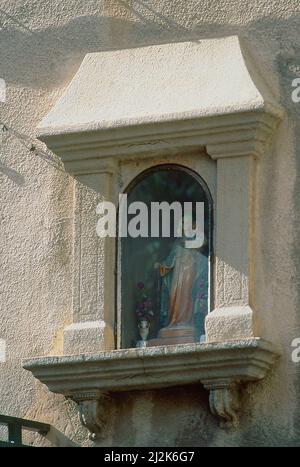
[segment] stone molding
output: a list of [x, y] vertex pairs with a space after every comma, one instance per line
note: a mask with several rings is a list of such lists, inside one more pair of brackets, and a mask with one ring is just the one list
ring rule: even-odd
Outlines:
[[59, 155], [67, 171], [73, 175], [88, 173], [113, 173], [117, 169], [112, 162], [127, 158], [149, 156], [159, 156], [176, 152], [184, 153], [202, 149], [206, 147], [208, 153], [214, 159], [229, 157], [253, 156], [258, 158], [263, 154], [264, 145], [278, 124], [282, 116], [281, 108], [272, 109], [272, 113], [267, 113], [267, 106], [252, 111], [236, 112], [234, 114], [216, 115], [194, 119], [185, 119], [178, 116], [178, 120], [166, 122], [160, 122], [86, 132], [70, 133], [66, 131], [60, 134], [40, 134], [39, 138], [54, 152]]
[[107, 413], [109, 402], [108, 394], [112, 397], [115, 392], [154, 389], [201, 383], [210, 391], [210, 405], [212, 413], [219, 418], [223, 426], [236, 427], [238, 423], [239, 405], [238, 389], [240, 384], [263, 379], [274, 363], [279, 354], [278, 350], [271, 344], [260, 338], [211, 344], [187, 344], [176, 346], [157, 347], [142, 349], [127, 349], [95, 354], [37, 358], [24, 361], [23, 367], [30, 372], [52, 392], [62, 394], [78, 402], [82, 421], [92, 434], [94, 438], [99, 436], [105, 425], [104, 412]]

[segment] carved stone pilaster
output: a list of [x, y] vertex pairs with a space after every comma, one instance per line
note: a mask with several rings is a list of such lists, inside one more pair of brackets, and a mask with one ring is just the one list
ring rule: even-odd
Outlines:
[[80, 420], [83, 426], [89, 430], [90, 434], [90, 439], [94, 441], [102, 437], [107, 424], [108, 416], [108, 407], [110, 400], [110, 396], [106, 393], [96, 391], [92, 391], [87, 393], [77, 394], [72, 395], [72, 399], [76, 401], [79, 406], [79, 410]]
[[[111, 200], [113, 196], [114, 177], [117, 170], [115, 163], [102, 160], [92, 169], [85, 165], [74, 168], [76, 179], [74, 190], [75, 206], [74, 219], [73, 300], [73, 322], [64, 328], [64, 354], [69, 355], [73, 354], [94, 353], [103, 350], [109, 350], [114, 348], [114, 316], [111, 312], [114, 302], [114, 283], [113, 279], [114, 259], [114, 239], [108, 238], [101, 238], [97, 235], [96, 228], [99, 217], [96, 211], [97, 205], [102, 202]], [[88, 173], [90, 169], [93, 173]]]
[[204, 387], [210, 391], [209, 401], [212, 414], [216, 416], [220, 421], [220, 428], [237, 428], [239, 424], [240, 399], [239, 394], [239, 387], [237, 383], [233, 382], [225, 382], [221, 381], [215, 382], [210, 382], [204, 381]]

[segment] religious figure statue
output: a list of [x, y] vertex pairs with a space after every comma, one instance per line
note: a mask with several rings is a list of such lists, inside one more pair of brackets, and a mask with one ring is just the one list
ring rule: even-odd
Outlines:
[[208, 258], [205, 254], [205, 243], [200, 249], [186, 248], [186, 238], [183, 237], [174, 241], [171, 251], [167, 258], [160, 263], [159, 270], [161, 282], [160, 324], [161, 328], [158, 337], [160, 339], [166, 339], [175, 344], [180, 343], [193, 342], [205, 334], [204, 325], [205, 317], [207, 313], [208, 299]]

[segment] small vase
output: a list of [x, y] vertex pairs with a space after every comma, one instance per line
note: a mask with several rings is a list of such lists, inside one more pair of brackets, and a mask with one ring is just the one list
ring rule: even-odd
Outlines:
[[150, 329], [150, 322], [147, 320], [140, 320], [138, 324], [139, 331], [142, 341], [147, 341]]

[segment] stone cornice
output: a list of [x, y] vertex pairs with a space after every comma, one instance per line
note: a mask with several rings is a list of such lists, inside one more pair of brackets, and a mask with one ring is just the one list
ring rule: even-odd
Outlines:
[[107, 129], [96, 129], [92, 131], [83, 131], [71, 132], [66, 129], [57, 134], [43, 133], [38, 136], [50, 149], [61, 157], [67, 171], [74, 173], [84, 170], [99, 172], [99, 160], [104, 159], [111, 161], [131, 157], [148, 155], [152, 156], [177, 152], [188, 152], [207, 147], [207, 152], [215, 159], [222, 157], [232, 157], [246, 155], [252, 155], [258, 157], [262, 154], [264, 145], [276, 127], [282, 115], [280, 111], [268, 113], [263, 109], [253, 110], [254, 111], [205, 117], [193, 119], [183, 119], [129, 126], [123, 126]]
[[[232, 393], [238, 384], [263, 379], [274, 363], [278, 353], [274, 346], [259, 338], [219, 343], [201, 344], [188, 344], [177, 346], [157, 347], [142, 349], [129, 349], [93, 354], [37, 358], [25, 361], [23, 367], [28, 370], [41, 382], [47, 385], [50, 391], [72, 398], [82, 404], [86, 399], [90, 402], [92, 398], [91, 393], [98, 394], [95, 399], [99, 400], [99, 394], [112, 394], [116, 392], [125, 391], [151, 389], [201, 383], [212, 392], [210, 399], [212, 410], [216, 414], [223, 396], [228, 398], [228, 392]], [[237, 414], [232, 418], [229, 413], [224, 415], [218, 414], [227, 423], [236, 424]]]
[[37, 358], [24, 362], [24, 368], [30, 371], [53, 392], [57, 392], [69, 396], [76, 392], [83, 392], [87, 385], [89, 389], [115, 392], [148, 388], [153, 388], [195, 383], [202, 381], [226, 379], [236, 382], [243, 381], [252, 381], [262, 379], [273, 364], [276, 351], [272, 345], [262, 339], [250, 339], [250, 340], [203, 344], [188, 344], [176, 346], [156, 347], [151, 347], [144, 349], [128, 349], [74, 356], [51, 357]]
[[87, 54], [75, 76], [58, 101], [38, 126], [38, 136], [54, 152], [61, 157], [67, 171], [73, 174], [89, 171], [97, 171], [97, 160], [105, 158], [118, 159], [197, 151], [202, 153], [203, 147], [207, 147], [207, 151], [214, 159], [247, 155], [260, 156], [263, 151], [263, 146], [283, 115], [282, 110], [261, 78], [243, 51], [238, 36], [222, 38], [160, 45], [123, 50]]

